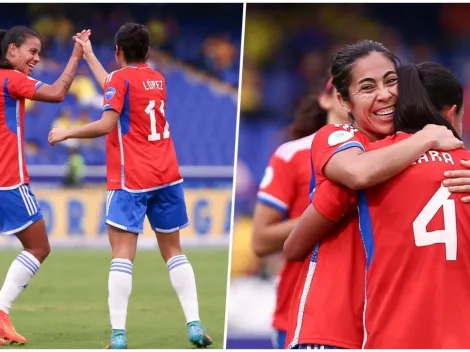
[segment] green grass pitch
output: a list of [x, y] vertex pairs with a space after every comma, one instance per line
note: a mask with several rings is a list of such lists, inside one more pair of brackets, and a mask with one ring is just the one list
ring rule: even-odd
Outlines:
[[[109, 342], [110, 330], [107, 301], [107, 290], [108, 272], [110, 265], [110, 250], [57, 250], [53, 251], [27, 289], [14, 305], [10, 315], [16, 330], [28, 339], [28, 345], [21, 348], [101, 349]], [[158, 251], [138, 251], [133, 270], [133, 289], [130, 300], [127, 321], [128, 347], [132, 349], [185, 348], [192, 348], [188, 340], [184, 316], [170, 281], [168, 271]], [[228, 249], [193, 249], [185, 251], [194, 268], [197, 284], [201, 319], [214, 341], [212, 348], [223, 348], [225, 305], [228, 258]], [[0, 282], [1, 284], [11, 262], [19, 252], [15, 250], [0, 251]]]

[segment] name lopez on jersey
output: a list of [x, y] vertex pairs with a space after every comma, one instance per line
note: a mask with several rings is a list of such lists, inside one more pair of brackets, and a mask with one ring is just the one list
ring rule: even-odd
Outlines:
[[143, 86], [145, 90], [152, 90], [154, 89], [163, 90], [163, 81], [161, 80], [156, 81], [152, 80], [147, 80], [142, 82]]
[[429, 162], [440, 162], [449, 163], [453, 165], [455, 164], [452, 157], [449, 153], [445, 152], [440, 152], [431, 150], [422, 155], [417, 161], [412, 164], [413, 165], [422, 164], [420, 163]]

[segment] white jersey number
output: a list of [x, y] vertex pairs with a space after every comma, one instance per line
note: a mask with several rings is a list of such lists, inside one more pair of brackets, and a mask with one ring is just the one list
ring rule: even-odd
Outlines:
[[[155, 104], [156, 106], [155, 100], [150, 100], [148, 105], [145, 110], [145, 113], [149, 115], [150, 119], [150, 135], [148, 135], [148, 141], [158, 141], [162, 139], [161, 134], [157, 132], [157, 123], [155, 111]], [[168, 122], [166, 122], [163, 133], [163, 139], [168, 139], [170, 135], [169, 126]], [[161, 114], [165, 117], [165, 103], [162, 99], [160, 109]]]
[[[450, 193], [446, 187], [441, 187], [433, 196], [425, 206], [413, 222], [413, 227], [415, 243], [417, 247], [429, 246], [435, 244], [444, 244], [446, 251], [446, 260], [457, 260], [457, 232], [456, 215], [455, 200], [449, 199]], [[428, 232], [426, 227], [432, 219], [437, 213], [441, 207], [443, 208], [444, 228], [445, 229]]]

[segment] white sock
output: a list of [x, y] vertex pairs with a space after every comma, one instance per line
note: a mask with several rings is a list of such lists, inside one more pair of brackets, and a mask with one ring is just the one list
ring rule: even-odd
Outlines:
[[22, 251], [15, 259], [12, 263], [8, 271], [2, 288], [0, 291], [0, 310], [8, 314], [14, 302], [26, 288], [33, 277], [39, 269], [40, 263], [33, 255], [26, 251]]
[[199, 315], [197, 292], [195, 278], [192, 266], [187, 259], [185, 255], [179, 255], [173, 257], [168, 260], [167, 265], [169, 272], [171, 282], [177, 294], [185, 316], [187, 323], [200, 320]]
[[108, 304], [112, 329], [125, 329], [128, 304], [132, 289], [132, 271], [133, 265], [131, 261], [127, 259], [122, 259], [116, 258], [111, 261], [111, 266], [109, 274], [108, 287]]

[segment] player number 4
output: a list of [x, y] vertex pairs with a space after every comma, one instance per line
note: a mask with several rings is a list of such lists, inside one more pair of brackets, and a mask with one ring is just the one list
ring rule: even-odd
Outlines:
[[[155, 111], [155, 107], [156, 105], [155, 100], [150, 100], [144, 112], [149, 115], [150, 119], [150, 129], [151, 133], [148, 136], [148, 141], [158, 141], [162, 139], [161, 134], [157, 132], [157, 121]], [[168, 139], [170, 135], [169, 126], [167, 120], [163, 132], [163, 139]], [[165, 116], [165, 102], [161, 99], [160, 112], [164, 118]]]
[[[435, 244], [444, 244], [446, 252], [446, 260], [457, 260], [457, 230], [456, 217], [455, 200], [449, 199], [450, 193], [446, 187], [441, 187], [433, 196], [425, 206], [413, 222], [413, 227], [415, 243], [417, 247], [429, 246]], [[444, 228], [445, 229], [427, 232], [426, 227], [437, 213], [441, 207], [443, 208]]]

